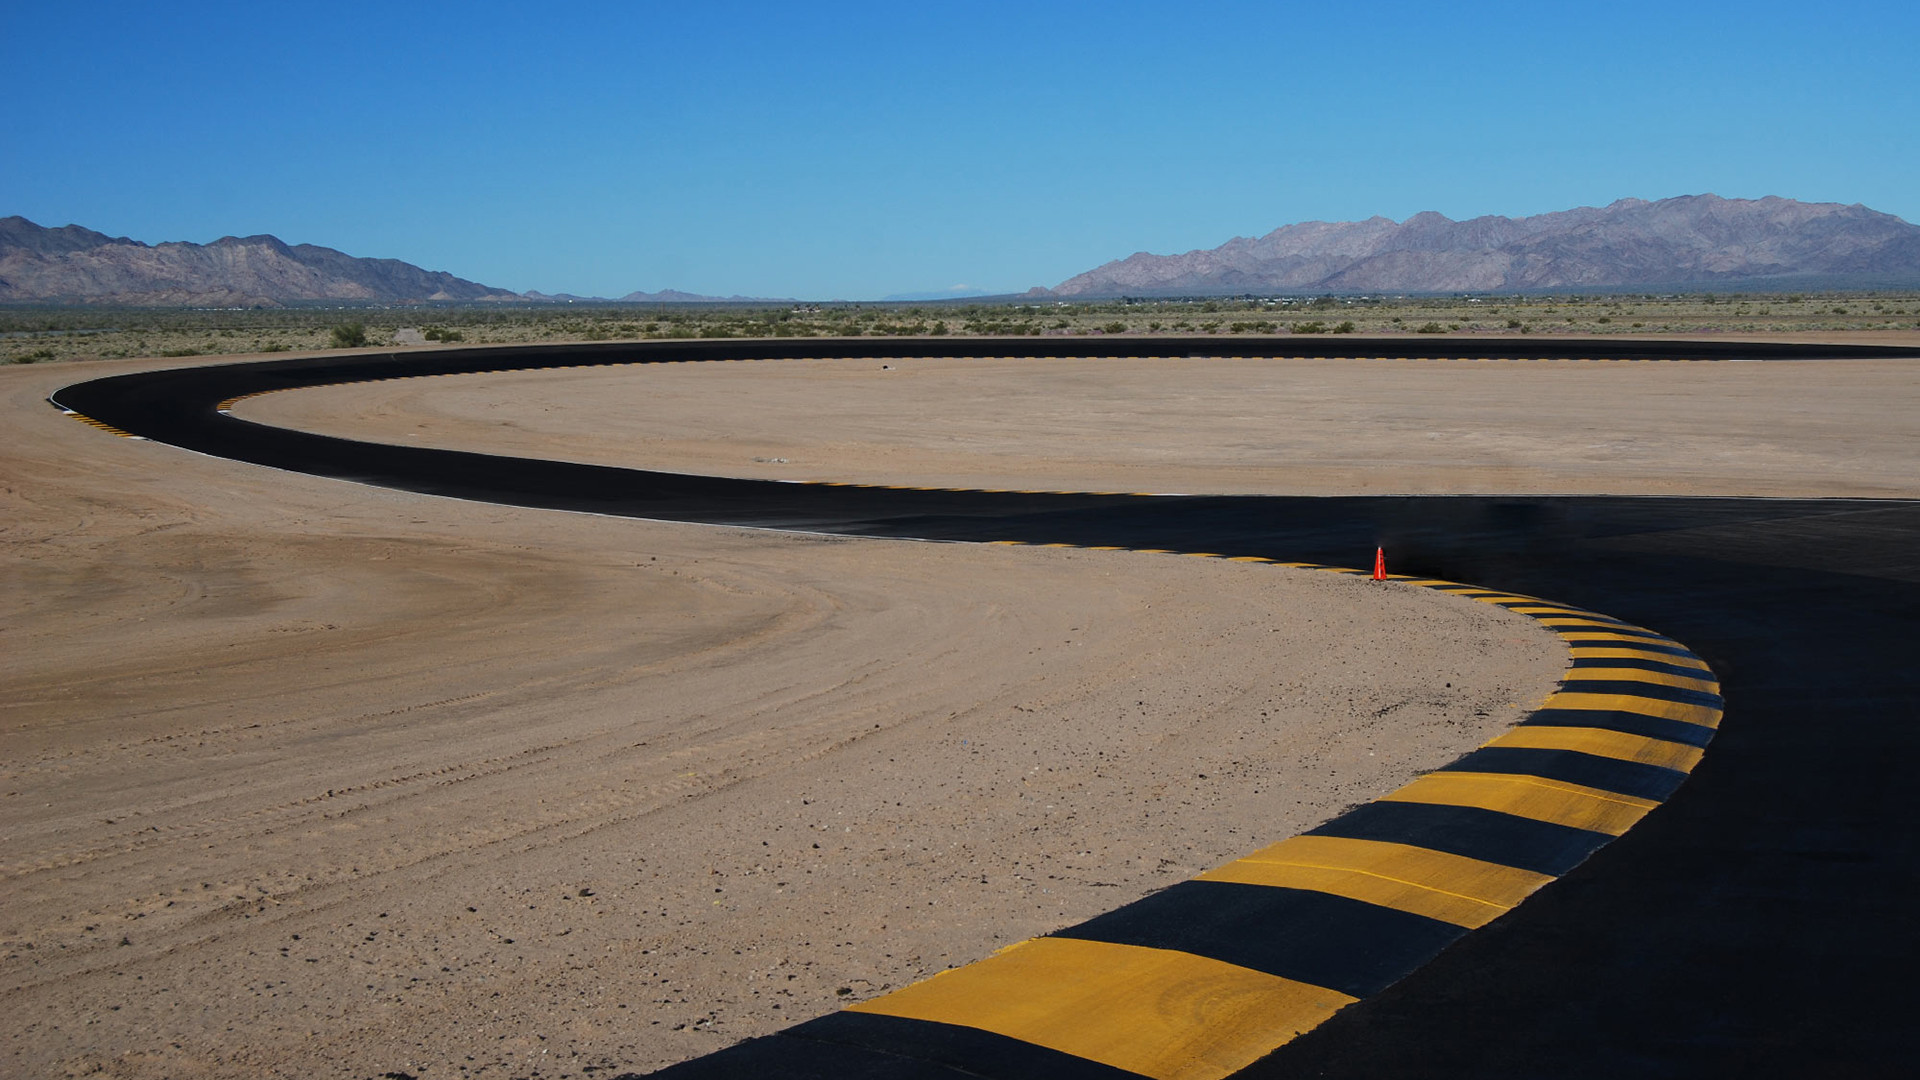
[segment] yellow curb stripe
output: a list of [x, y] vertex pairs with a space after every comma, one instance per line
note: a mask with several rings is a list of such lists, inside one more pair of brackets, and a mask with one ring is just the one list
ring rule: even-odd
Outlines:
[[1619, 836], [1659, 804], [1654, 801], [1528, 775], [1443, 771], [1429, 774], [1384, 797], [1383, 801], [1412, 802], [1478, 808]]
[[1569, 669], [1565, 677], [1571, 681], [1636, 682], [1718, 694], [1720, 687], [1719, 681], [1706, 677], [1696, 678], [1632, 668], [1581, 667]]
[[1540, 873], [1405, 844], [1327, 836], [1302, 835], [1286, 839], [1243, 858], [1197, 875], [1197, 880], [1304, 889], [1336, 895], [1475, 928], [1504, 913], [1553, 878]]
[[1531, 749], [1551, 749], [1572, 751], [1686, 771], [1691, 771], [1704, 754], [1700, 748], [1674, 742], [1601, 729], [1532, 725], [1524, 725], [1490, 741], [1485, 746]]
[[1563, 640], [1570, 642], [1603, 642], [1618, 646], [1664, 647], [1668, 648], [1681, 647], [1678, 642], [1662, 637], [1647, 637], [1643, 635], [1600, 630], [1576, 629], [1558, 631]]
[[1618, 633], [1642, 629], [1612, 620], [1592, 617], [1574, 616], [1557, 617], [1553, 616], [1535, 616], [1542, 625], [1552, 628], [1587, 629]]
[[1215, 1080], [1230, 1075], [1358, 999], [1338, 992], [1179, 951], [1052, 937], [1024, 941], [983, 960], [849, 1008], [853, 1011], [960, 1025], [988, 1031], [1161, 1080]]
[[1628, 712], [1717, 728], [1724, 710], [1710, 706], [1671, 701], [1635, 695], [1558, 692], [1549, 696], [1542, 708], [1588, 711]]
[[1647, 659], [1675, 666], [1689, 667], [1705, 672], [1711, 671], [1707, 664], [1696, 657], [1675, 655], [1651, 650], [1611, 647], [1574, 645], [1569, 648], [1570, 655], [1576, 659]]

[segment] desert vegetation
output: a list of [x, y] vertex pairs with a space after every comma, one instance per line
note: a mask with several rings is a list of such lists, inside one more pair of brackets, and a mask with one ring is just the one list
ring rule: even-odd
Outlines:
[[416, 330], [426, 345], [783, 337], [906, 337], [945, 336], [1414, 334], [1453, 335], [1667, 335], [1920, 329], [1920, 292], [1644, 295], [1326, 296], [1062, 301], [1050, 299], [904, 304], [492, 304], [218, 309], [0, 306], [0, 362], [27, 363], [153, 356], [235, 355], [390, 345], [401, 330]]

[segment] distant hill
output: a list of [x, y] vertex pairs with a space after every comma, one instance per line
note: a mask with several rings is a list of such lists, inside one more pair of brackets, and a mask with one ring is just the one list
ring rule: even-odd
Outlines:
[[737, 295], [726, 297], [695, 294], [669, 289], [656, 292], [636, 291], [617, 298], [582, 296], [571, 294], [548, 294], [537, 291], [529, 291], [521, 295], [527, 300], [544, 303], [622, 304], [653, 304], [657, 305], [700, 304], [793, 304], [793, 299], [749, 297]]
[[317, 245], [288, 245], [273, 236], [225, 237], [208, 244], [173, 242], [151, 245], [124, 237], [113, 237], [76, 225], [48, 229], [20, 216], [0, 218], [0, 303], [103, 303], [163, 306], [271, 306], [300, 301], [336, 301], [369, 303], [454, 302], [619, 303], [785, 303], [790, 301], [743, 297], [714, 297], [669, 290], [654, 293], [634, 292], [616, 300], [532, 291], [520, 294], [392, 259], [359, 258]]
[[574, 294], [547, 294], [533, 289], [520, 296], [526, 300], [543, 303], [576, 303], [602, 305], [611, 304], [653, 304], [657, 305], [700, 304], [788, 304], [796, 302], [789, 298], [768, 298], [740, 296], [721, 297], [696, 294], [669, 289], [656, 292], [636, 291], [617, 298], [582, 296]]
[[622, 296], [615, 302], [626, 303], [681, 304], [686, 303], [793, 303], [791, 298], [767, 298], [736, 295], [723, 297], [687, 293], [677, 290], [670, 289], [652, 293], [637, 291]]
[[46, 229], [18, 215], [0, 219], [0, 302], [93, 303], [248, 306], [322, 300], [370, 302], [521, 300], [518, 294], [392, 259], [356, 258], [330, 248], [287, 244], [272, 236], [226, 237], [205, 245], [181, 242], [151, 245], [123, 237], [115, 238], [75, 225]]
[[1240, 294], [1286, 292], [1485, 292], [1597, 287], [1793, 287], [1796, 278], [1818, 288], [1920, 286], [1920, 227], [1857, 204], [1807, 203], [1788, 199], [1730, 200], [1709, 194], [1658, 200], [1622, 199], [1602, 208], [1588, 207], [1516, 219], [1492, 215], [1459, 222], [1429, 210], [1398, 224], [1382, 216], [1359, 222], [1290, 224], [1258, 238], [1235, 238], [1217, 248], [1167, 256], [1138, 253], [1029, 294], [1068, 297]]

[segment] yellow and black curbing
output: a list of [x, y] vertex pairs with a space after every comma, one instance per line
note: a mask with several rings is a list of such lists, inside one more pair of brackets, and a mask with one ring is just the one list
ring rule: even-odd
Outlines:
[[[1675, 791], [1699, 761], [1723, 714], [1719, 684], [1706, 664], [1672, 638], [1604, 616], [1533, 598], [1439, 580], [1392, 575], [1387, 579], [1500, 606], [1536, 619], [1566, 642], [1572, 663], [1559, 689], [1520, 724], [1452, 763], [1324, 824], [1105, 914], [846, 1009], [659, 1072], [675, 1080], [752, 1074], [783, 1078], [959, 1077], [1214, 1080], [1233, 1074], [1352, 1004], [1402, 979], [1460, 937], [1500, 916], [1622, 834]], [[1365, 576], [1367, 571], [1239, 556], [1234, 559]]]
[[62, 413], [93, 428], [118, 437], [142, 441], [146, 441], [144, 437], [127, 431], [73, 410], [69, 410], [63, 408]]

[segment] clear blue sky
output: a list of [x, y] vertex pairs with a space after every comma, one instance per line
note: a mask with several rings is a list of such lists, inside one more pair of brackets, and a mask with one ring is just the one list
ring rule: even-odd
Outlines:
[[510, 289], [616, 296], [636, 289], [857, 300], [964, 285], [1002, 292], [1049, 284], [1132, 251], [1181, 252], [1302, 220], [1530, 214], [1617, 199], [1703, 193], [1859, 203], [1920, 223], [1920, 3], [1504, 3], [727, 3], [105, 3], [11, 0], [0, 20], [8, 41], [7, 104], [0, 122], [0, 211], [155, 242], [259, 233], [408, 261]]

